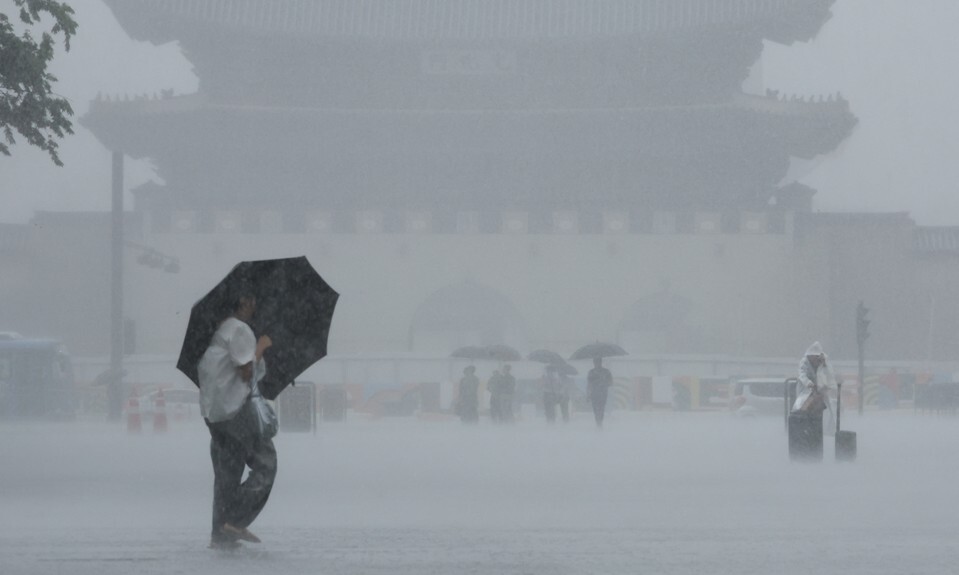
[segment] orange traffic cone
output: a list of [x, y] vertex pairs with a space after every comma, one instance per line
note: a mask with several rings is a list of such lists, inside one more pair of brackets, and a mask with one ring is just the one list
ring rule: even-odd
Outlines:
[[138, 397], [131, 395], [127, 403], [126, 409], [127, 413], [127, 429], [128, 433], [140, 433], [142, 430], [142, 425], [141, 416]]
[[168, 422], [167, 418], [165, 400], [162, 388], [157, 393], [154, 403], [154, 408], [153, 429], [154, 433], [159, 433], [166, 432], [168, 428]]

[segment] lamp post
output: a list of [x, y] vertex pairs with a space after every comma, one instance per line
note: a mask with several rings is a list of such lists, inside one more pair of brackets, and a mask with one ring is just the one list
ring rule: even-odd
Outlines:
[[168, 273], [179, 273], [180, 266], [178, 258], [164, 254], [153, 248], [125, 241], [123, 189], [124, 153], [114, 151], [112, 155], [111, 258], [111, 338], [108, 398], [108, 417], [110, 421], [119, 421], [122, 415], [123, 393], [123, 356], [125, 352], [125, 336], [123, 280], [123, 251], [126, 246], [142, 251], [137, 262], [153, 268], [159, 268]]
[[112, 155], [112, 198], [111, 257], [111, 325], [110, 376], [108, 392], [108, 416], [110, 421], [120, 421], [122, 408], [122, 393], [123, 325], [123, 239], [124, 235], [123, 180], [124, 154], [115, 150]]

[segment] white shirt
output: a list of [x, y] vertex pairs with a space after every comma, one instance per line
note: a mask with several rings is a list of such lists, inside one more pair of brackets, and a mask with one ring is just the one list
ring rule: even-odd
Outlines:
[[[198, 363], [198, 372], [200, 384], [200, 406], [202, 416], [212, 423], [231, 419], [240, 409], [246, 401], [251, 391], [251, 384], [242, 380], [239, 367], [255, 361], [256, 341], [253, 331], [246, 323], [234, 317], [230, 317], [221, 324], [214, 335], [209, 346]], [[255, 371], [261, 373], [265, 371], [262, 360], [256, 363]]]

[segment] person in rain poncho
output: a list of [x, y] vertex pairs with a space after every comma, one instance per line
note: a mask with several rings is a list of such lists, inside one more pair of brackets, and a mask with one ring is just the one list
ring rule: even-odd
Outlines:
[[[258, 341], [248, 323], [253, 318], [256, 302], [252, 295], [241, 295], [235, 300], [233, 313], [220, 324], [198, 365], [201, 413], [211, 433], [210, 450], [214, 473], [214, 491], [211, 548], [228, 548], [238, 546], [238, 540], [260, 542], [248, 527], [264, 507], [272, 489], [277, 469], [276, 451], [271, 439], [258, 436], [253, 411], [248, 407], [253, 384], [265, 375], [266, 367], [262, 353], [273, 344], [268, 336], [262, 336]], [[241, 482], [246, 467], [250, 468], [247, 479]]]
[[810, 345], [799, 364], [797, 395], [791, 411], [822, 415], [826, 411], [829, 415], [827, 422], [827, 429], [832, 430], [833, 413], [829, 396], [829, 389], [835, 387], [835, 377], [824, 353], [821, 345], [818, 341]]

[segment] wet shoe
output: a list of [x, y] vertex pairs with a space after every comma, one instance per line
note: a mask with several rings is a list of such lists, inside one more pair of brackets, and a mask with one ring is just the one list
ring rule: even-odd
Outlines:
[[237, 527], [229, 523], [224, 523], [222, 530], [224, 534], [237, 539], [254, 543], [260, 543], [261, 541], [258, 537], [246, 528]]

